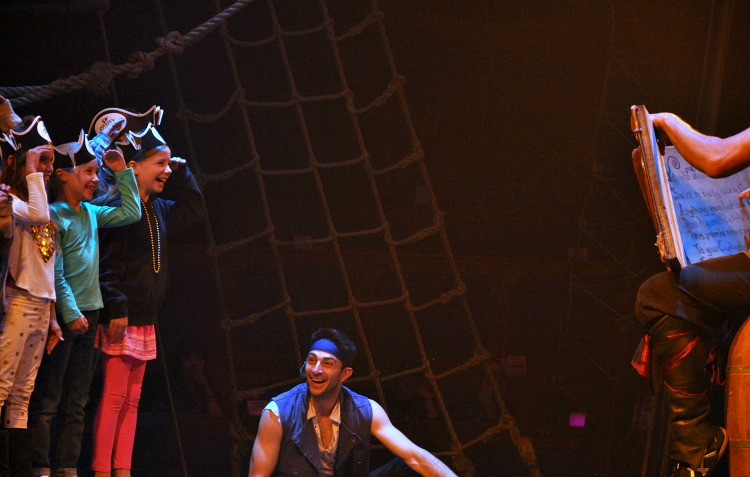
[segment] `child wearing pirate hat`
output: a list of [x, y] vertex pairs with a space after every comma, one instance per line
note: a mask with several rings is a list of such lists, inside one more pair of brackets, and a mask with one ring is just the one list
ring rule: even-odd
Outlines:
[[[169, 146], [153, 125], [149, 124], [144, 131], [126, 133], [135, 153], [127, 164], [134, 169], [138, 184], [143, 212], [140, 221], [125, 227], [103, 231], [101, 238], [101, 252], [100, 279], [104, 303], [97, 338], [104, 379], [103, 391], [94, 422], [94, 448], [92, 466], [96, 477], [109, 476], [113, 469], [115, 477], [128, 477], [130, 473], [140, 391], [147, 361], [156, 358], [156, 322], [168, 281], [167, 236], [202, 218], [203, 207], [201, 192], [184, 159], [173, 157]], [[159, 197], [167, 180], [175, 186], [175, 201]], [[120, 200], [113, 196], [112, 203], [116, 205]]]
[[8, 430], [10, 464], [13, 475], [30, 473], [29, 448], [27, 427], [29, 400], [44, 351], [50, 320], [54, 320], [54, 307], [55, 297], [54, 276], [56, 229], [50, 218], [50, 212], [45, 187], [53, 169], [54, 149], [43, 121], [37, 116], [7, 131], [4, 139], [10, 150], [3, 158], [5, 162], [0, 181], [9, 190], [13, 217], [13, 239], [9, 248], [2, 277], [2, 293], [5, 316], [0, 331], [0, 408], [5, 405], [4, 427]]
[[[127, 167], [121, 155], [114, 151], [104, 156], [104, 162], [114, 172], [122, 199], [120, 207], [94, 205], [90, 203], [98, 182], [98, 162], [85, 133], [81, 131], [78, 141], [56, 147], [53, 181], [56, 192], [56, 201], [50, 205], [52, 219], [58, 230], [58, 253], [55, 263], [55, 287], [57, 299], [57, 315], [64, 325], [59, 334], [51, 334], [47, 346], [48, 353], [39, 370], [30, 408], [30, 427], [33, 445], [32, 461], [35, 475], [50, 475], [50, 442], [56, 442], [56, 462], [55, 475], [76, 476], [84, 424], [84, 408], [88, 400], [96, 353], [94, 345], [97, 322], [102, 303], [99, 281], [99, 229], [123, 226], [140, 220], [141, 211], [134, 171]], [[67, 396], [65, 404], [58, 407], [62, 395]], [[50, 434], [56, 429], [56, 439]], [[56, 419], [57, 426], [51, 426]]]
[[[12, 204], [8, 186], [0, 183], [0, 252], [3, 256], [0, 260], [0, 268], [4, 269], [7, 258], [7, 252], [13, 232], [14, 221], [12, 211]], [[21, 119], [15, 113], [10, 102], [4, 97], [0, 95], [0, 170], [4, 167], [6, 160], [14, 151], [4, 134], [22, 123]], [[0, 475], [6, 475], [10, 472], [8, 458], [8, 431], [0, 424]], [[0, 307], [0, 330], [3, 326], [4, 307]]]
[[[114, 148], [120, 150], [127, 162], [135, 152], [133, 145], [127, 138], [128, 133], [142, 134], [149, 125], [159, 126], [163, 116], [163, 110], [158, 106], [154, 105], [145, 112], [141, 113], [136, 113], [126, 110], [112, 107], [104, 109], [95, 115], [90, 124], [88, 134], [91, 139], [91, 145], [99, 161], [107, 149]], [[115, 124], [119, 125], [115, 130], [111, 129]], [[109, 133], [103, 136], [102, 132]]]
[[88, 130], [91, 147], [102, 167], [100, 171], [100, 185], [95, 195], [97, 198], [95, 203], [103, 203], [109, 200], [106, 196], [116, 193], [114, 174], [102, 162], [102, 158], [105, 152], [110, 149], [115, 149], [121, 153], [127, 163], [132, 157], [136, 151], [133, 145], [127, 138], [127, 134], [131, 132], [141, 134], [151, 124], [158, 126], [161, 122], [163, 111], [159, 106], [154, 105], [143, 113], [136, 113], [124, 109], [111, 107], [102, 110], [93, 117]]

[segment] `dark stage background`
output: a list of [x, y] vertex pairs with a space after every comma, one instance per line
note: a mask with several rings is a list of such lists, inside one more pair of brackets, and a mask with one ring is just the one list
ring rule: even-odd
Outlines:
[[[628, 365], [640, 334], [631, 312], [638, 284], [662, 267], [653, 244], [654, 234], [629, 158], [635, 142], [629, 128], [629, 107], [644, 103], [650, 111], [674, 111], [705, 132], [725, 136], [750, 127], [746, 82], [750, 71], [749, 4], [745, 2], [542, 0], [515, 2], [483, 0], [380, 0], [379, 5], [398, 72], [405, 78], [404, 92], [434, 192], [484, 346], [489, 350], [508, 410], [533, 445], [542, 476], [649, 476], [660, 459], [661, 446], [648, 439], [654, 408], [649, 387]], [[198, 228], [173, 239], [170, 260], [173, 282], [161, 316], [162, 358], [149, 366], [137, 437], [134, 475], [230, 475], [232, 440], [229, 417], [235, 414], [228, 355], [204, 229]], [[111, 1], [4, 2], [0, 8], [0, 87], [40, 85], [85, 72], [96, 62], [124, 63], [132, 52], [154, 50], [156, 38], [163, 35], [160, 10], [169, 30], [185, 33], [217, 12], [210, 1]], [[173, 152], [198, 163], [210, 173], [236, 163], [234, 143], [217, 141], [212, 125], [181, 128], [169, 62], [165, 56], [136, 78], [116, 77], [113, 88], [86, 89], [15, 107], [20, 114], [42, 114], [55, 142], [73, 141], [98, 110], [114, 104], [141, 111], [156, 103], [166, 110], [161, 132], [173, 142]], [[216, 31], [199, 45], [176, 56], [187, 101], [206, 115], [218, 111], [227, 99], [211, 80], [227, 67], [220, 64], [221, 48]], [[530, 476], [508, 436], [500, 433], [472, 447], [468, 453], [479, 476]], [[224, 411], [220, 416], [192, 410], [179, 368], [190, 348], [204, 351], [205, 374]], [[293, 378], [295, 361], [269, 347], [247, 353], [239, 364], [240, 379], [267, 384]], [[241, 254], [226, 269], [233, 286], [226, 305], [235, 314], [246, 313], [243, 294], [263, 304], [264, 269], [249, 270]], [[394, 420], [420, 443], [430, 427], [418, 396], [402, 391], [392, 392]], [[251, 220], [228, 188], [225, 199], [208, 208], [215, 227], [230, 235]], [[420, 203], [424, 189], [395, 183], [388, 197], [399, 220], [410, 221], [409, 206]], [[308, 282], [327, 283], [326, 255], [318, 262], [305, 257], [297, 265], [302, 289]], [[246, 84], [248, 96], [275, 79], [263, 55], [244, 65], [260, 73]], [[422, 291], [440, 289], [445, 277], [418, 263], [412, 271]], [[477, 388], [462, 389], [467, 408], [456, 414], [457, 421], [476, 421]], [[304, 214], [309, 197], [289, 195], [282, 214]], [[251, 39], [264, 26], [247, 15], [232, 25]], [[284, 141], [284, 126], [272, 118], [254, 132]], [[362, 84], [378, 75], [374, 58], [358, 57]], [[178, 432], [169, 411], [166, 376], [178, 392]], [[343, 214], [355, 224], [365, 198], [353, 193]], [[277, 7], [304, 17], [307, 1], [276, 1]], [[274, 343], [276, 331], [258, 327], [247, 340]], [[389, 147], [390, 132], [370, 131], [385, 150]], [[585, 427], [570, 427], [571, 415], [585, 415]], [[311, 73], [321, 66], [312, 55], [307, 62]], [[440, 335], [440, 330], [425, 329], [426, 340]], [[347, 1], [331, 2], [339, 11], [347, 11]], [[395, 338], [393, 348], [412, 346]], [[98, 381], [91, 395], [96, 403]]]

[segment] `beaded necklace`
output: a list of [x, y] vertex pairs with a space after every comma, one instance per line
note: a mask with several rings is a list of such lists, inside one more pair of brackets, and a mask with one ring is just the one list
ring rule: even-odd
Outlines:
[[[155, 273], [159, 273], [161, 268], [161, 246], [159, 225], [158, 218], [151, 203], [148, 204], [141, 200], [142, 207], [145, 213], [149, 231], [152, 256], [152, 266]], [[152, 225], [151, 217], [149, 213], [149, 209], [152, 209], [154, 225]], [[154, 235], [154, 227], [156, 232]]]

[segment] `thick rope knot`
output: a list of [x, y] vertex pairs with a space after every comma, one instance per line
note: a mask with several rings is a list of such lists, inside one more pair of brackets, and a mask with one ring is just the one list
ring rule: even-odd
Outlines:
[[174, 53], [179, 54], [183, 53], [185, 46], [185, 42], [181, 33], [177, 31], [170, 31], [166, 36], [157, 38], [156, 42], [158, 47], [166, 51]]
[[154, 68], [154, 59], [146, 52], [139, 51], [134, 53], [133, 53], [128, 57], [127, 68], [128, 73], [127, 78], [132, 79], [138, 77], [141, 73], [149, 71]]
[[112, 68], [108, 62], [96, 62], [90, 67], [89, 72], [90, 76], [87, 86], [89, 90], [95, 95], [100, 96], [106, 95], [109, 89], [109, 85], [113, 79]]

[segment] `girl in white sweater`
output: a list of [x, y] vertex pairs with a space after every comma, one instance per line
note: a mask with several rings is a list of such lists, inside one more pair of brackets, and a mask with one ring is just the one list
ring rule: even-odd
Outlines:
[[29, 401], [42, 358], [55, 300], [54, 274], [56, 234], [56, 227], [51, 221], [45, 186], [53, 170], [54, 150], [41, 118], [36, 117], [20, 131], [11, 130], [7, 138], [15, 152], [7, 158], [0, 179], [9, 189], [14, 221], [13, 238], [7, 254], [6, 267], [2, 275], [2, 292], [5, 314], [0, 325], [0, 408], [6, 406], [3, 424], [10, 432], [11, 445], [25, 443]]

